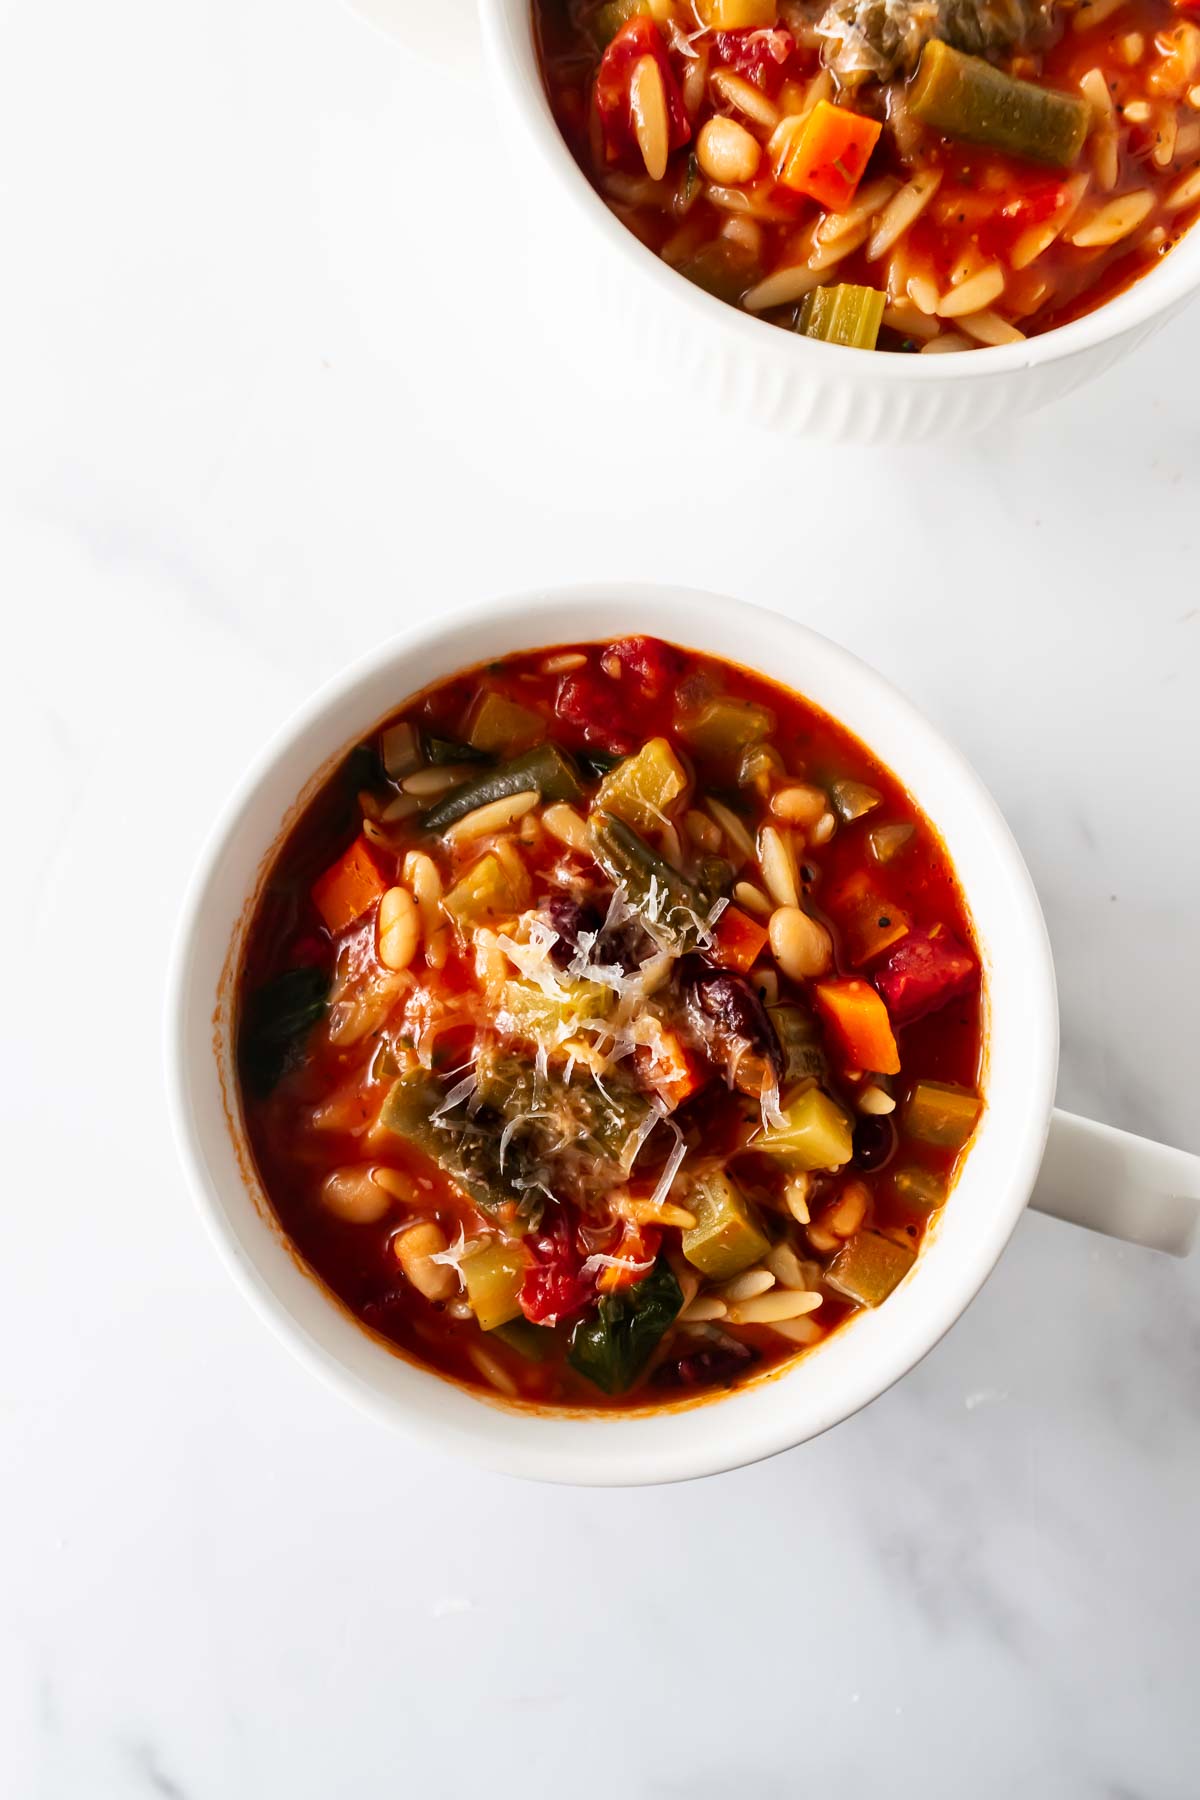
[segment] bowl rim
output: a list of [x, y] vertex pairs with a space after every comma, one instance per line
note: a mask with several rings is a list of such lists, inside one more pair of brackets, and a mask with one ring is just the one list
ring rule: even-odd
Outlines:
[[[1189, 242], [1200, 229], [1198, 219], [1158, 264], [1133, 281], [1131, 285], [1081, 317], [1013, 344], [973, 347], [968, 355], [933, 357], [915, 355], [847, 355], [845, 348], [766, 326], [766, 322], [710, 294], [676, 272], [617, 219], [576, 162], [553, 117], [537, 61], [533, 25], [533, 0], [477, 0], [482, 34], [490, 66], [500, 69], [513, 109], [559, 187], [626, 261], [632, 273], [665, 301], [689, 308], [698, 329], [722, 329], [730, 335], [730, 348], [767, 354], [766, 331], [777, 342], [773, 353], [799, 374], [815, 374], [812, 358], [826, 358], [823, 372], [860, 382], [922, 386], [961, 384], [1082, 357], [1132, 332], [1160, 322], [1200, 288], [1200, 252]], [[524, 15], [524, 30], [516, 29], [513, 13]]]
[[[319, 688], [276, 732], [239, 781], [207, 838], [188, 889], [171, 955], [164, 1027], [169, 1112], [194, 1197], [235, 1282], [281, 1340], [322, 1380], [375, 1416], [440, 1450], [450, 1448], [495, 1471], [572, 1484], [621, 1486], [677, 1481], [738, 1467], [793, 1447], [853, 1415], [910, 1370], [956, 1322], [987, 1279], [1021, 1216], [1040, 1164], [1052, 1107], [1058, 1044], [1057, 1005], [1048, 936], [1031, 879], [1000, 810], [964, 756], [890, 683], [849, 651], [789, 616], [688, 586], [593, 582], [539, 589], [453, 610], [385, 640]], [[195, 1089], [218, 1074], [217, 985], [204, 986], [206, 920], [222, 909], [218, 893], [227, 860], [268, 781], [286, 767], [294, 796], [305, 792], [315, 759], [304, 748], [316, 729], [416, 651], [444, 652], [443, 677], [475, 660], [470, 645], [484, 627], [502, 626], [516, 648], [545, 644], [538, 621], [574, 609], [592, 623], [576, 635], [604, 638], [602, 607], [630, 613], [671, 612], [683, 643], [698, 609], [720, 608], [789, 636], [789, 649], [818, 655], [900, 724], [964, 796], [1004, 879], [1004, 900], [1027, 962], [1019, 974], [1029, 1024], [1023, 1048], [1029, 1103], [1010, 1120], [1014, 1140], [992, 1145], [982, 1187], [993, 1176], [994, 1211], [975, 1221], [942, 1303], [908, 1307], [905, 1332], [887, 1330], [882, 1352], [846, 1357], [836, 1396], [817, 1387], [803, 1419], [781, 1400], [739, 1409], [737, 1394], [696, 1407], [635, 1414], [566, 1414], [506, 1409], [388, 1352], [341, 1308], [289, 1248], [290, 1267], [301, 1276], [300, 1304], [284, 1299], [266, 1261], [286, 1241], [255, 1200], [226, 1110], [222, 1120], [241, 1190], [230, 1202], [198, 1116]], [[279, 843], [279, 821], [266, 842], [256, 827], [255, 872], [245, 886], [231, 941], [223, 930], [218, 966], [227, 967], [264, 866]], [[799, 1369], [816, 1365], [820, 1351], [743, 1393], [782, 1396]], [[875, 1327], [882, 1313], [857, 1318], [847, 1338]], [[699, 1431], [677, 1432], [669, 1420], [701, 1418]], [[344, 744], [374, 722], [362, 709]], [[256, 1215], [248, 1233], [238, 1221], [239, 1204]], [[978, 1166], [979, 1143], [967, 1160], [963, 1180]], [[874, 749], [857, 719], [847, 727]]]

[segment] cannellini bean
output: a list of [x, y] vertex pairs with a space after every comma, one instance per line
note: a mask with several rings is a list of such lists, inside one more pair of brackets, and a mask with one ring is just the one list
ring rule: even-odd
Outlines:
[[392, 1206], [392, 1198], [373, 1178], [373, 1172], [369, 1165], [338, 1168], [325, 1177], [320, 1190], [321, 1203], [331, 1213], [346, 1222], [360, 1224], [373, 1223], [385, 1216]]
[[793, 980], [813, 979], [825, 973], [831, 965], [833, 948], [830, 934], [820, 922], [812, 918], [797, 906], [781, 906], [772, 914], [768, 929], [771, 950], [784, 973]]
[[733, 185], [750, 181], [757, 171], [761, 158], [761, 146], [749, 131], [735, 120], [715, 115], [706, 121], [697, 138], [696, 155], [700, 168], [709, 179], [724, 185]]
[[857, 1098], [857, 1105], [860, 1112], [872, 1116], [887, 1116], [895, 1110], [896, 1103], [893, 1097], [874, 1084], [869, 1084], [861, 1090]]
[[564, 801], [548, 806], [542, 815], [542, 823], [551, 836], [568, 847], [582, 853], [588, 852], [590, 848], [587, 824], [578, 812]]
[[425, 947], [425, 959], [429, 968], [436, 970], [444, 967], [449, 949], [449, 926], [441, 906], [443, 887], [440, 873], [432, 858], [423, 851], [409, 851], [405, 857], [403, 867], [404, 880], [412, 892], [417, 904]]
[[822, 1214], [820, 1225], [842, 1239], [851, 1237], [861, 1226], [865, 1217], [869, 1198], [866, 1187], [859, 1181], [851, 1181], [846, 1183], [834, 1204]]
[[448, 1247], [448, 1239], [436, 1223], [425, 1221], [410, 1226], [399, 1233], [393, 1241], [394, 1251], [407, 1278], [423, 1296], [433, 1301], [446, 1301], [458, 1290], [458, 1278], [452, 1268], [431, 1261], [433, 1255], [443, 1253]]
[[828, 1254], [839, 1249], [842, 1240], [838, 1236], [821, 1224], [813, 1223], [807, 1229], [807, 1237], [812, 1248], [822, 1254]]
[[636, 137], [648, 175], [655, 181], [661, 180], [665, 173], [669, 154], [669, 124], [665, 91], [661, 72], [654, 57], [645, 54], [634, 66], [630, 80], [630, 108]]
[[759, 860], [765, 886], [778, 907], [798, 907], [799, 899], [794, 855], [789, 838], [775, 827], [767, 825], [760, 830], [758, 848]]
[[521, 819], [539, 803], [539, 795], [535, 790], [504, 797], [475, 809], [448, 827], [443, 835], [445, 844], [456, 849], [465, 843], [506, 829]]
[[733, 1324], [768, 1324], [795, 1319], [818, 1309], [822, 1303], [822, 1296], [818, 1293], [779, 1288], [728, 1307], [727, 1318]]
[[771, 810], [779, 818], [790, 825], [806, 828], [814, 826], [827, 809], [827, 797], [822, 789], [806, 784], [791, 784], [777, 789], [771, 797]]
[[386, 967], [394, 971], [405, 970], [412, 961], [418, 946], [420, 935], [420, 918], [415, 900], [410, 892], [403, 886], [395, 886], [386, 890], [379, 902], [378, 917], [378, 945], [380, 959]]

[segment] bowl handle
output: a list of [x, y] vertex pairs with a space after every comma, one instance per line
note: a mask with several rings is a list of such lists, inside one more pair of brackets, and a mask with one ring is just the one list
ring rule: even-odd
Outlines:
[[1133, 1243], [1183, 1257], [1193, 1248], [1200, 1216], [1200, 1157], [1056, 1109], [1053, 1113], [1046, 1151], [1030, 1205], [1057, 1218]]
[[480, 67], [480, 42], [475, 0], [440, 0], [435, 6], [421, 6], [414, 0], [346, 0], [350, 10], [411, 51], [461, 74], [474, 74]]

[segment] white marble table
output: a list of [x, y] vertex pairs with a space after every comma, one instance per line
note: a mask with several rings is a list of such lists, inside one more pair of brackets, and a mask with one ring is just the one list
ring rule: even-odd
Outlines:
[[577, 364], [539, 314], [539, 232], [508, 192], [485, 99], [425, 70], [332, 5], [119, 0], [105, 7], [1, 9], [5, 385], [0, 417], [0, 568], [6, 629], [0, 731], [5, 774], [4, 1289], [0, 1326], [0, 1793], [14, 1800], [324, 1800], [358, 1794], [703, 1800], [727, 1795], [1082, 1800], [1195, 1800], [1198, 1771], [1200, 1262], [1170, 1263], [1029, 1216], [977, 1305], [913, 1377], [835, 1434], [767, 1465], [683, 1489], [605, 1493], [540, 1490], [442, 1464], [349, 1412], [290, 1361], [232, 1290], [186, 1197], [163, 1114], [159, 1029], [164, 965], [179, 895], [212, 814], [247, 757], [315, 682], [403, 620], [494, 590], [586, 575], [668, 577], [733, 590], [811, 620], [887, 671], [967, 750], [1009, 814], [1042, 893], [1059, 961], [1065, 1105], [1196, 1148], [1200, 774], [1196, 314], [1177, 322], [1108, 380], [1022, 428], [962, 451], [834, 452], [762, 438], [655, 402], [636, 413], [616, 371], [589, 376], [604, 325], [581, 314]]

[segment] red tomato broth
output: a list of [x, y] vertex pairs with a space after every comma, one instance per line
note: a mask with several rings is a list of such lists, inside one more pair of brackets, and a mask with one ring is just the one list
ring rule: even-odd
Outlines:
[[[1139, 279], [1174, 247], [1200, 211], [1200, 188], [1179, 206], [1172, 199], [1200, 166], [1200, 16], [1168, 0], [1127, 0], [1099, 24], [1076, 31], [1074, 6], [1060, 5], [1035, 41], [992, 56], [991, 62], [1021, 78], [1079, 97], [1083, 78], [1098, 69], [1115, 109], [1115, 179], [1103, 174], [1102, 124], [1094, 118], [1081, 157], [1070, 167], [1054, 168], [940, 135], [902, 113], [909, 86], [903, 75], [832, 90], [836, 101], [884, 127], [865, 170], [852, 169], [847, 199], [824, 206], [785, 185], [765, 152], [771, 129], [743, 114], [710, 85], [714, 69], [740, 72], [788, 114], [804, 109], [804, 93], [821, 71], [820, 41], [811, 28], [823, 11], [780, 0], [772, 36], [792, 39], [786, 63], [750, 50], [764, 32], [698, 32], [690, 0], [673, 0], [677, 29], [709, 55], [709, 80], [693, 113], [691, 139], [672, 153], [663, 181], [651, 183], [635, 152], [611, 160], [592, 123], [591, 92], [602, 56], [593, 29], [602, 0], [532, 0], [543, 74], [557, 122], [578, 164], [609, 206], [650, 249], [718, 297], [778, 324], [802, 330], [799, 300], [758, 308], [752, 294], [765, 277], [804, 263], [815, 247], [813, 228], [835, 218], [881, 176], [903, 185], [921, 170], [941, 171], [940, 191], [890, 250], [868, 261], [869, 238], [830, 265], [820, 282], [886, 291], [888, 309], [876, 347], [917, 352], [934, 334], [967, 343], [1005, 342], [1040, 333], [1092, 311]], [[721, 184], [708, 179], [696, 161], [696, 138], [706, 119], [734, 118], [764, 149], [758, 171], [749, 181]], [[1005, 276], [1000, 296], [981, 306], [979, 331], [928, 315], [929, 282], [942, 300], [971, 274], [993, 266]], [[1070, 236], [1107, 202], [1142, 192], [1154, 201], [1146, 218], [1111, 243], [1089, 247], [1071, 243]], [[1021, 234], [1037, 224], [1058, 234], [1021, 267], [1013, 262]], [[669, 21], [660, 27], [677, 75], [687, 67]], [[1124, 117], [1124, 106], [1149, 106], [1149, 122]], [[1143, 51], [1131, 64], [1127, 47], [1140, 37]], [[1069, 186], [1075, 176], [1087, 181], [1081, 198]], [[1173, 148], [1160, 167], [1153, 154]]]
[[[326, 1020], [307, 1034], [298, 1060], [265, 1095], [242, 1082], [243, 1115], [255, 1163], [273, 1211], [305, 1263], [366, 1327], [413, 1359], [473, 1388], [491, 1389], [473, 1354], [484, 1348], [516, 1397], [533, 1405], [593, 1409], [655, 1406], [721, 1394], [737, 1382], [776, 1372], [805, 1350], [764, 1324], [721, 1325], [718, 1336], [746, 1346], [747, 1362], [734, 1368], [701, 1337], [682, 1342], [683, 1324], [669, 1328], [645, 1375], [628, 1391], [604, 1393], [564, 1360], [578, 1312], [543, 1332], [546, 1357], [537, 1363], [408, 1283], [393, 1244], [414, 1217], [435, 1219], [449, 1241], [495, 1224], [426, 1153], [378, 1127], [378, 1113], [394, 1079], [380, 1048], [396, 1041], [394, 1015], [346, 1047], [330, 1041]], [[974, 954], [969, 915], [942, 844], [900, 783], [849, 732], [797, 695], [751, 672], [700, 654], [657, 645], [632, 653], [583, 644], [524, 653], [453, 677], [407, 703], [388, 723], [409, 719], [439, 737], [458, 739], [477, 693], [492, 690], [544, 715], [551, 742], [585, 755], [598, 736], [642, 743], [668, 730], [695, 777], [688, 804], [709, 789], [729, 794], [729, 768], [684, 743], [676, 726], [712, 694], [769, 708], [777, 720], [770, 738], [792, 781], [865, 783], [880, 795], [866, 819], [839, 826], [829, 843], [797, 852], [804, 907], [831, 930], [834, 976], [871, 976], [847, 951], [839, 890], [867, 870], [887, 905], [920, 929], [944, 926]], [[256, 904], [239, 973], [239, 1017], [245, 1029], [260, 990], [286, 971], [329, 968], [336, 958], [378, 976], [377, 907], [333, 939], [312, 902], [312, 888], [359, 836], [366, 755], [355, 751], [323, 786], [280, 846]], [[920, 1248], [929, 1219], [897, 1191], [893, 1177], [901, 1162], [952, 1184], [964, 1150], [911, 1141], [888, 1119], [868, 1119], [854, 1112], [856, 1159], [834, 1177], [814, 1176], [813, 1225], [852, 1181], [869, 1192], [865, 1229]], [[749, 1121], [760, 1119], [759, 1102], [709, 1077], [674, 1113], [691, 1157], [736, 1167], [741, 1188], [774, 1232], [808, 1258], [805, 1229], [776, 1212], [780, 1173], [768, 1156], [744, 1147]], [[893, 1084], [898, 1098], [916, 1078], [976, 1090], [983, 1056], [983, 1000], [976, 989], [895, 1033], [904, 1073]], [[350, 1222], [322, 1204], [322, 1183], [335, 1171], [367, 1164], [410, 1177], [413, 1196], [365, 1222]], [[549, 1204], [526, 1244], [550, 1237], [565, 1215], [576, 1233], [575, 1259], [623, 1250], [627, 1227]], [[470, 957], [453, 950], [440, 972], [420, 971], [419, 980], [447, 1004], [478, 995]], [[551, 872], [571, 856], [542, 828], [539, 842], [522, 847], [535, 904], [555, 886]], [[591, 719], [564, 723], [553, 711], [566, 683], [581, 672], [608, 703]], [[453, 1081], [471, 1055], [476, 1028], [465, 1024], [436, 1039], [431, 1061]], [[869, 860], [865, 829], [875, 823], [912, 825], [911, 838], [894, 860], [880, 867]], [[815, 1318], [824, 1341], [859, 1309], [847, 1296], [824, 1284]], [[656, 1129], [638, 1157], [633, 1187], [644, 1189], [663, 1166], [666, 1133]], [[641, 1226], [642, 1237], [680, 1262], [678, 1229]], [[587, 658], [584, 669], [546, 674], [542, 666], [573, 655]], [[767, 948], [748, 980], [775, 968]], [[785, 977], [778, 984], [785, 1000], [804, 988]], [[374, 773], [376, 795], [397, 792]]]

